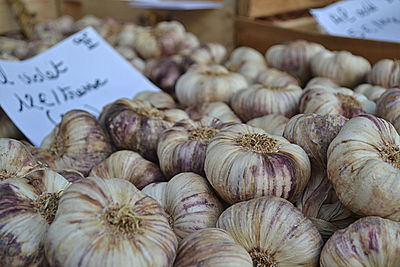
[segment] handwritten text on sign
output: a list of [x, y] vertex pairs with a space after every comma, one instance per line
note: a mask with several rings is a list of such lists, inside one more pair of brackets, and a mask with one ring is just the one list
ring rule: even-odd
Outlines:
[[56, 124], [60, 121], [63, 114], [72, 109], [82, 109], [88, 111], [97, 116], [104, 105], [123, 97], [131, 98], [138, 92], [144, 90], [158, 91], [158, 89], [140, 73], [136, 70], [109, 45], [91, 28], [87, 28], [63, 41], [45, 52], [29, 60], [18, 62], [0, 61], [0, 105], [19, 128], [35, 145], [39, 145], [45, 136], [49, 134]]
[[311, 12], [318, 22], [329, 34], [343, 36], [396, 42], [400, 42], [400, 0], [346, 0], [330, 5], [324, 8], [311, 10]]

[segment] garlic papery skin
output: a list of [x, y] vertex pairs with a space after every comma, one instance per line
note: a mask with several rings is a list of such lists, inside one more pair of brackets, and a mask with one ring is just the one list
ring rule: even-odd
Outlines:
[[214, 102], [210, 103], [205, 103], [189, 107], [185, 110], [191, 119], [195, 121], [198, 121], [205, 117], [212, 117], [216, 118], [225, 123], [234, 122], [241, 123], [241, 121], [226, 103], [222, 102]]
[[145, 91], [141, 91], [135, 95], [134, 100], [140, 100], [150, 102], [152, 106], [156, 107], [155, 108], [163, 110], [164, 109], [172, 109], [176, 108], [176, 104], [174, 100], [169, 94], [162, 92]]
[[273, 68], [269, 68], [265, 70], [258, 73], [258, 74], [253, 81], [253, 83], [258, 84], [262, 84], [269, 87], [283, 87], [291, 85], [295, 85], [297, 86], [299, 85], [299, 81], [294, 77], [287, 73]]
[[66, 169], [74, 169], [86, 175], [88, 174], [91, 168], [106, 158], [111, 152], [111, 146], [108, 138], [99, 123], [94, 116], [87, 112], [82, 110], [71, 110], [63, 115], [62, 120], [42, 142], [40, 147], [49, 151], [54, 158], [54, 165], [57, 170]]
[[377, 104], [377, 116], [381, 117], [388, 121], [389, 122], [391, 122], [396, 129], [399, 134], [400, 134], [400, 89], [393, 88], [388, 90], [378, 99]]
[[286, 125], [289, 120], [289, 119], [284, 116], [277, 114], [270, 114], [268, 115], [256, 118], [253, 119], [248, 121], [247, 124], [251, 126], [263, 129], [263, 130], [272, 135], [284, 136], [283, 135], [283, 133]]
[[194, 173], [184, 172], [175, 176], [168, 182], [151, 184], [145, 187], [142, 192], [157, 200], [163, 208], [169, 217], [169, 224], [179, 239], [183, 238], [196, 231], [206, 228], [215, 227], [216, 222], [223, 209], [223, 207], [205, 178]]
[[30, 172], [36, 168], [40, 167], [40, 163], [37, 162], [23, 143], [17, 140], [8, 138], [0, 138], [0, 182], [1, 182], [10, 178], [20, 177], [25, 175]]
[[110, 178], [120, 178], [128, 181], [135, 185], [136, 188], [141, 189], [147, 185], [154, 182], [160, 182], [165, 180], [158, 166], [154, 163], [144, 159], [137, 153], [132, 151], [126, 150], [122, 150], [113, 153], [106, 159], [91, 169], [89, 176], [93, 177]]
[[289, 202], [283, 199], [275, 197], [262, 197], [244, 202], [234, 204], [222, 213], [217, 222], [217, 227], [226, 230], [238, 244], [245, 248], [252, 258], [253, 266], [268, 266], [272, 267], [283, 266], [317, 266], [320, 252], [322, 245], [322, 240], [320, 235], [309, 219], [308, 219]]
[[236, 92], [247, 87], [247, 81], [243, 76], [237, 73], [229, 72], [225, 67], [218, 65], [214, 65], [212, 66], [204, 66], [192, 69], [187, 72], [179, 78], [176, 84], [175, 91], [180, 104], [185, 107], [208, 102], [214, 102], [219, 101], [228, 103]]
[[234, 50], [230, 56], [229, 60], [224, 64], [230, 71], [237, 72], [243, 75], [248, 81], [250, 84], [254, 80], [259, 73], [267, 69], [266, 63], [262, 54], [256, 50], [252, 48], [248, 47], [239, 47]]
[[313, 56], [318, 53], [326, 49], [321, 45], [316, 43], [308, 42], [304, 40], [298, 40], [283, 44], [275, 45], [269, 48], [266, 53], [266, 58], [268, 65], [281, 70], [287, 72], [301, 80], [302, 84], [306, 82], [310, 79], [311, 75], [310, 61]]
[[157, 158], [156, 150], [158, 138], [162, 131], [170, 127], [176, 122], [183, 119], [188, 119], [187, 115], [184, 111], [176, 109], [160, 110], [156, 108], [149, 102], [138, 100], [132, 100], [123, 98], [116, 101], [104, 108], [99, 119], [104, 128], [107, 130], [115, 146], [120, 149], [129, 149], [137, 152], [147, 159], [156, 162]]
[[337, 83], [330, 79], [325, 77], [314, 77], [309, 81], [304, 89], [307, 89], [316, 85], [326, 86], [327, 87], [336, 88], [340, 87]]
[[327, 165], [328, 177], [332, 184], [340, 201], [348, 208], [355, 213], [364, 216], [378, 216], [396, 221], [400, 221], [400, 212], [399, 208], [400, 202], [400, 159], [400, 137], [396, 130], [389, 122], [371, 115], [364, 114], [354, 118], [347, 122], [337, 136], [331, 143], [328, 149], [328, 161]]
[[206, 177], [217, 192], [227, 203], [231, 204], [263, 196], [278, 196], [294, 202], [299, 198], [310, 176], [311, 169], [309, 160], [306, 153], [302, 148], [297, 145], [289, 143], [285, 138], [268, 134], [262, 129], [252, 127], [245, 124], [238, 124], [221, 129], [219, 133], [211, 140], [206, 151], [205, 168]]
[[0, 186], [0, 246], [1, 250], [0, 257], [0, 266], [45, 266], [44, 241], [47, 231], [56, 214], [58, 205], [58, 201], [62, 193], [71, 184], [64, 177], [50, 170], [37, 170], [23, 177], [17, 178], [11, 178], [3, 182]]
[[273, 114], [277, 114], [290, 117], [298, 113], [298, 106], [300, 98], [302, 94], [302, 89], [296, 85], [291, 85], [279, 87], [275, 87], [259, 84], [255, 84], [236, 93], [232, 98], [230, 104], [233, 110], [242, 120], [246, 122], [252, 119], [266, 115]]
[[200, 266], [227, 267], [225, 266], [238, 267], [253, 267], [252, 259], [245, 249], [234, 241], [234, 240], [225, 230], [217, 228], [207, 228], [205, 229], [199, 230], [187, 236], [180, 242], [175, 262], [174, 267]]
[[386, 92], [387, 89], [379, 86], [375, 86], [370, 84], [361, 84], [354, 89], [354, 93], [355, 92], [359, 94], [362, 94], [367, 97], [370, 101], [376, 102], [384, 92]]
[[400, 86], [400, 61], [398, 60], [382, 59], [373, 65], [373, 66], [368, 78], [369, 83], [381, 86], [385, 88], [390, 88]]
[[362, 266], [371, 267], [386, 266], [391, 267], [400, 266], [400, 259], [399, 255], [400, 247], [400, 223], [373, 216], [369, 216], [358, 220], [345, 229], [337, 231], [327, 242], [324, 247], [321, 254], [320, 263], [322, 267], [351, 266]]
[[311, 63], [311, 69], [314, 76], [318, 76], [330, 78], [339, 84], [340, 86], [352, 88], [365, 81], [367, 74], [371, 71], [371, 66], [369, 62], [364, 58], [359, 56], [354, 55], [347, 51], [332, 51], [324, 50], [312, 56]]
[[348, 120], [348, 119], [341, 115], [335, 114], [322, 115], [316, 114], [298, 114], [290, 119], [285, 128], [283, 136], [285, 138], [290, 142], [298, 145], [303, 148], [312, 162], [314, 162], [320, 166], [326, 167], [327, 161], [327, 151], [330, 143], [337, 135]]
[[189, 56], [189, 60], [198, 65], [210, 65], [221, 64], [225, 58], [227, 52], [225, 47], [222, 45], [218, 43], [207, 43], [200, 46], [192, 51], [191, 52]]
[[65, 191], [60, 200], [57, 215], [47, 234], [45, 242], [45, 249], [47, 260], [51, 266], [63, 266], [68, 267], [81, 266], [172, 266], [175, 257], [177, 246], [177, 238], [170, 227], [162, 209], [155, 200], [142, 193], [132, 184], [125, 180], [116, 178], [110, 179], [105, 179], [94, 177], [88, 177], [73, 184]]
[[350, 118], [366, 113], [373, 114], [375, 113], [376, 105], [373, 101], [368, 100], [364, 95], [358, 94], [351, 90], [346, 88], [331, 88], [331, 87], [315, 85], [304, 90], [300, 100], [300, 112], [305, 114], [314, 113], [322, 115], [337, 114]]
[[196, 122], [189, 120], [177, 122], [174, 126], [164, 131], [158, 140], [157, 153], [161, 170], [165, 177], [170, 178], [175, 175], [182, 172], [193, 172], [205, 177], [204, 168], [204, 164], [207, 146], [210, 141], [219, 131], [224, 125], [221, 121], [215, 118], [209, 117]]

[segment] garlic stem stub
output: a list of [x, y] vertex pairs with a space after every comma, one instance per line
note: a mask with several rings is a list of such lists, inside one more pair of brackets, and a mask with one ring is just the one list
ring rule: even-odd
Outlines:
[[332, 184], [340, 201], [348, 208], [355, 213], [364, 216], [378, 216], [396, 221], [400, 221], [400, 212], [399, 208], [400, 202], [400, 159], [400, 137], [395, 128], [389, 122], [371, 115], [364, 114], [354, 118], [348, 121], [336, 137], [331, 143], [328, 149], [328, 161], [327, 165], [328, 177]]
[[400, 266], [400, 259], [399, 255], [400, 247], [400, 223], [378, 217], [370, 216], [358, 220], [345, 229], [337, 231], [327, 242], [324, 247], [321, 254], [320, 263], [322, 267], [357, 266], [384, 266], [393, 267]]
[[306, 153], [302, 148], [297, 145], [289, 143], [286, 139], [280, 136], [269, 135], [264, 130], [244, 124], [238, 124], [222, 129], [210, 142], [207, 149], [205, 163], [205, 171], [207, 179], [223, 200], [230, 204], [263, 196], [278, 196], [294, 202], [299, 198], [310, 176], [311, 167], [310, 162]]
[[187, 236], [180, 242], [179, 247], [174, 265], [174, 267], [200, 266], [227, 267], [225, 266], [238, 267], [252, 267], [253, 263], [251, 257], [244, 248], [235, 242], [235, 241], [225, 230], [217, 228], [207, 228], [205, 229], [199, 230]]
[[49, 151], [54, 158], [55, 170], [70, 169], [74, 169], [85, 175], [88, 174], [91, 168], [106, 158], [111, 152], [111, 146], [108, 138], [99, 123], [94, 116], [87, 112], [82, 110], [72, 110], [65, 113], [61, 121], [53, 130], [42, 142], [40, 147]]
[[170, 181], [161, 183], [154, 183], [145, 187], [142, 192], [157, 200], [167, 215], [171, 227], [179, 240], [196, 231], [206, 228], [215, 227], [216, 222], [223, 209], [223, 207], [206, 179], [194, 173], [184, 172], [173, 177]]
[[88, 177], [73, 184], [65, 191], [60, 200], [58, 213], [46, 236], [45, 243], [46, 258], [51, 266], [63, 266], [67, 267], [80, 266], [172, 266], [177, 248], [177, 238], [170, 227], [162, 209], [155, 200], [142, 193], [126, 180], [116, 178], [112, 179], [105, 179], [94, 177]]
[[45, 266], [44, 241], [49, 226], [53, 221], [57, 212], [60, 197], [70, 184], [64, 177], [50, 170], [36, 170], [23, 177], [17, 178], [11, 178], [0, 184], [0, 266]]
[[223, 229], [229, 233], [237, 243], [244, 247], [251, 257], [253, 262], [253, 266], [267, 266], [271, 267], [284, 266], [317, 266], [320, 252], [323, 243], [320, 235], [309, 219], [308, 219], [288, 201], [277, 197], [261, 197], [251, 200], [234, 204], [222, 213], [217, 222], [217, 227]]

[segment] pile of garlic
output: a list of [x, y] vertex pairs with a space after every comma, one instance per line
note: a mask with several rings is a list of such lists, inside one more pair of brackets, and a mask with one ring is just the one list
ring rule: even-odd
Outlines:
[[50, 42], [91, 24], [127, 58], [147, 61], [144, 73], [164, 92], [141, 92], [131, 98], [119, 99], [105, 106], [98, 118], [82, 110], [70, 110], [38, 148], [13, 139], [0, 138], [0, 266], [319, 266], [400, 266], [400, 194], [400, 87], [400, 67], [397, 61], [385, 59], [372, 66], [367, 60], [344, 51], [329, 51], [320, 45], [301, 40], [269, 48], [264, 55], [249, 47], [239, 47], [229, 55], [223, 46], [215, 43], [202, 44], [178, 22], [163, 22], [152, 28], [87, 17], [77, 22], [64, 18], [53, 24], [38, 27], [38, 38]]

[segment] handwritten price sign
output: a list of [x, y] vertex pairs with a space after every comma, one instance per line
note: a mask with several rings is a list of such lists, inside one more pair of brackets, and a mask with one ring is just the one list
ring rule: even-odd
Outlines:
[[35, 145], [39, 145], [45, 136], [49, 134], [56, 124], [60, 122], [63, 114], [72, 109], [83, 109], [97, 116], [101, 110], [103, 106], [119, 98], [125, 97], [130, 98], [138, 92], [144, 90], [158, 91], [159, 89], [137, 71], [95, 32], [94, 28], [89, 28], [77, 33], [41, 54], [29, 60], [18, 62], [0, 61], [0, 105], [18, 127]]
[[324, 8], [311, 10], [311, 12], [318, 22], [329, 34], [357, 38], [361, 38], [396, 42], [400, 42], [400, 0], [346, 0], [330, 5]]

